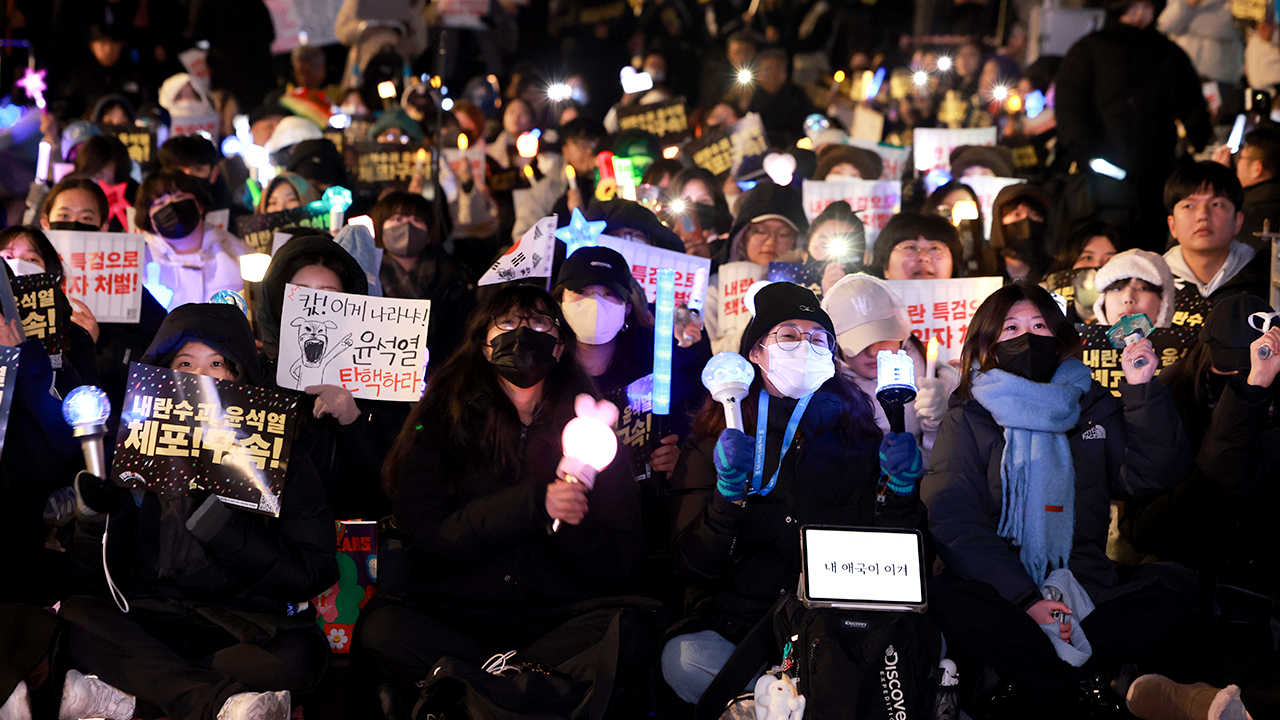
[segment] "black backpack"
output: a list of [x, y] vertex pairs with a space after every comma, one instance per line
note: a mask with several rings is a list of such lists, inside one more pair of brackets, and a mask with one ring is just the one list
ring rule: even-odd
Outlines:
[[805, 720], [828, 720], [854, 718], [861, 720], [933, 720], [935, 699], [941, 677], [942, 637], [931, 621], [924, 614], [807, 608], [794, 595], [781, 599], [744, 639], [698, 703], [697, 718], [716, 719], [762, 667], [784, 666], [796, 681], [797, 689], [806, 699]]

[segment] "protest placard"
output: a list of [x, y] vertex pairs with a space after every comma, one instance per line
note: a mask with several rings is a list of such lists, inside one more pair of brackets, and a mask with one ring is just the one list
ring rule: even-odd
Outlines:
[[938, 362], [959, 359], [971, 317], [985, 299], [1002, 286], [1002, 278], [995, 277], [887, 281], [887, 285], [903, 302], [906, 307], [911, 333], [926, 344], [931, 337], [937, 337], [939, 342]]
[[206, 490], [228, 504], [278, 517], [280, 496], [282, 492], [296, 423], [298, 398], [295, 394], [132, 362], [110, 476], [118, 485], [155, 492], [168, 498]]
[[854, 212], [864, 224], [866, 240], [866, 251], [870, 253], [881, 230], [891, 217], [899, 212], [901, 205], [901, 182], [881, 180], [846, 179], [833, 181], [804, 180], [802, 188], [802, 200], [806, 216], [811, 222], [831, 203], [841, 200], [848, 202]]
[[[1077, 324], [1076, 327], [1082, 338], [1083, 351], [1082, 360], [1091, 370], [1094, 378], [1105, 388], [1109, 389], [1114, 395], [1119, 396], [1119, 383], [1124, 377], [1120, 362], [1122, 350], [1113, 348], [1107, 336], [1111, 326], [1091, 324]], [[1154, 328], [1149, 337], [1158, 360], [1157, 375], [1185, 355], [1197, 339], [1198, 328], [1186, 326], [1169, 328]]]
[[131, 159], [141, 165], [150, 162], [157, 149], [154, 128], [142, 128], [134, 126], [117, 126], [107, 125], [102, 127], [104, 133], [115, 137], [125, 146]]
[[691, 298], [697, 272], [701, 269], [706, 273], [710, 272], [710, 259], [649, 246], [601, 234], [597, 239], [600, 246], [611, 248], [620, 253], [627, 261], [632, 275], [645, 291], [647, 302], [655, 303], [657, 295], [657, 274], [659, 269], [668, 268], [675, 270], [675, 304], [689, 304], [691, 299], [695, 299], [700, 303], [705, 300], [705, 294], [699, 298]]
[[678, 97], [659, 103], [633, 105], [618, 108], [617, 121], [620, 130], [639, 129], [649, 132], [656, 136], [661, 144], [668, 145], [677, 143], [689, 135], [688, 122], [684, 97]]
[[318, 47], [336, 43], [335, 20], [342, 5], [342, 0], [263, 0], [271, 16], [275, 37], [270, 50], [275, 55], [286, 53], [304, 43]]
[[330, 216], [327, 210], [313, 211], [304, 205], [297, 208], [271, 213], [247, 215], [237, 219], [235, 234], [246, 242], [257, 253], [274, 253], [274, 240], [279, 230], [286, 228], [301, 227], [329, 230]]
[[68, 231], [46, 231], [47, 236], [59, 254], [66, 272], [63, 287], [68, 296], [84, 303], [94, 315], [99, 323], [135, 323], [139, 322], [143, 281], [143, 260], [145, 256], [145, 237], [139, 234]]
[[17, 378], [20, 349], [16, 347], [0, 346], [0, 453], [3, 452], [4, 443], [12, 401], [12, 395]]
[[518, 280], [528, 277], [550, 277], [555, 247], [554, 232], [556, 228], [557, 214], [541, 219], [525, 232], [515, 244], [494, 262], [477, 284], [488, 285]]
[[1197, 332], [1204, 323], [1211, 308], [1211, 302], [1202, 296], [1194, 284], [1178, 280], [1175, 283], [1174, 312], [1171, 321], [1172, 326], [1185, 326], [1193, 329]]
[[651, 373], [634, 381], [626, 387], [618, 390], [606, 398], [620, 408], [620, 412], [615, 430], [619, 445], [625, 445], [631, 448], [632, 467], [628, 468], [637, 482], [648, 477], [648, 460], [655, 440], [653, 436], [655, 429], [652, 400], [653, 384], [653, 374]]
[[302, 390], [313, 385], [328, 384], [342, 386], [358, 398], [395, 401], [418, 401], [425, 387], [425, 369], [428, 361], [427, 338], [431, 301], [383, 298], [317, 290], [286, 284], [280, 329], [277, 382], [280, 387]]
[[744, 298], [753, 282], [764, 279], [767, 273], [767, 267], [750, 262], [740, 261], [721, 265], [718, 272], [719, 288], [717, 330], [721, 336], [739, 337], [752, 317], [744, 303]]
[[376, 592], [378, 539], [376, 521], [350, 520], [335, 522], [339, 579], [331, 588], [314, 599], [317, 617], [316, 621], [329, 643], [332, 653], [346, 654], [350, 652], [354, 626], [363, 608]]
[[54, 362], [55, 368], [61, 367], [61, 354], [70, 348], [69, 325], [72, 309], [64, 294], [56, 292], [59, 282], [59, 277], [51, 272], [15, 277], [11, 283], [12, 290], [25, 335], [29, 339], [39, 339]]
[[909, 169], [912, 155], [912, 147], [898, 147], [852, 138], [848, 138], [844, 144], [876, 152], [880, 157], [883, 163], [883, 170], [880, 180], [899, 181]]
[[[357, 189], [382, 186], [394, 182], [408, 183], [413, 177], [417, 169], [419, 144], [410, 144], [362, 142], [351, 144], [355, 155], [354, 177]], [[424, 175], [428, 176], [432, 174], [429, 169], [430, 163], [426, 162], [423, 168]]]
[[963, 129], [931, 128], [917, 128], [913, 134], [914, 161], [916, 169], [923, 174], [935, 168], [950, 169], [950, 155], [953, 149], [962, 146], [995, 146], [997, 139], [997, 131], [994, 127]]
[[769, 145], [761, 118], [757, 113], [749, 113], [732, 126], [730, 137], [733, 159], [733, 167], [735, 171], [746, 159], [763, 155], [769, 151]]
[[476, 146], [470, 147], [466, 150], [460, 150], [456, 148], [444, 148], [443, 153], [445, 162], [449, 164], [451, 172], [454, 165], [465, 157], [470, 167], [472, 179], [478, 187], [484, 187], [486, 183], [487, 156], [483, 141]]
[[191, 82], [201, 93], [207, 96], [211, 88], [211, 72], [207, 62], [207, 51], [194, 47], [177, 54], [179, 61], [188, 74]]
[[823, 296], [821, 281], [827, 264], [819, 262], [802, 263], [784, 262], [769, 262], [766, 279], [771, 282], [788, 282], [805, 287], [813, 292], [820, 300]]
[[723, 127], [706, 130], [702, 136], [690, 143], [685, 152], [697, 166], [710, 172], [718, 177], [722, 177], [732, 169], [734, 164], [734, 157], [730, 129]]
[[221, 118], [217, 112], [211, 111], [188, 115], [173, 115], [171, 119], [169, 137], [192, 135], [204, 133], [215, 139], [218, 137], [221, 123]]
[[961, 179], [963, 183], [969, 186], [978, 196], [980, 209], [984, 222], [984, 237], [990, 238], [994, 214], [993, 210], [995, 200], [1001, 190], [1011, 185], [1022, 184], [1025, 180], [1018, 178], [1008, 178], [988, 176], [972, 176]]
[[205, 229], [214, 228], [225, 231], [229, 231], [230, 208], [218, 210], [210, 210], [206, 212], [204, 222]]
[[463, 29], [482, 30], [487, 29], [481, 19], [488, 14], [489, 6], [489, 0], [440, 0], [439, 7], [439, 12], [442, 24], [446, 27]]

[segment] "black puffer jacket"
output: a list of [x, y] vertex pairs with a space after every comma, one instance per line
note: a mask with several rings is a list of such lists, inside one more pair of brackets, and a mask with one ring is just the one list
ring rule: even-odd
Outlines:
[[[745, 508], [727, 500], [716, 488], [717, 475], [713, 460], [717, 437], [693, 437], [685, 447], [671, 480], [673, 492], [682, 494], [675, 523], [677, 572], [693, 579], [702, 595], [692, 604], [692, 616], [683, 628], [691, 632], [695, 626], [711, 627], [736, 643], [782, 595], [795, 592], [801, 569], [800, 526], [811, 524], [924, 528], [924, 509], [917, 497], [889, 498], [877, 508], [876, 488], [879, 477], [878, 438], [851, 440], [839, 425], [843, 404], [834, 394], [819, 390], [808, 405], [773, 490], [767, 496], [750, 495]], [[783, 435], [797, 402], [791, 398], [770, 398], [763, 475], [765, 483], [778, 467]], [[743, 402], [748, 415], [754, 419], [757, 396], [752, 391]], [[753, 437], [756, 423], [749, 419], [747, 430]]]
[[[1095, 381], [1080, 400], [1081, 414], [1076, 427], [1068, 431], [1075, 472], [1075, 526], [1069, 568], [1097, 604], [1117, 593], [1117, 574], [1106, 553], [1110, 500], [1146, 497], [1170, 490], [1191, 468], [1191, 451], [1169, 391], [1156, 381], [1134, 386], [1121, 381], [1119, 401]], [[1005, 446], [1004, 430], [978, 401], [953, 399], [951, 409], [941, 423], [933, 450], [931, 472], [923, 479], [922, 496], [929, 513], [929, 527], [936, 546], [948, 569], [964, 578], [989, 583], [1008, 601], [1023, 608], [1042, 598], [1036, 582], [1023, 567], [1016, 547], [997, 534], [1002, 505], [1001, 464]]]
[[[630, 461], [626, 446], [620, 446], [616, 459], [598, 475], [588, 499], [589, 512], [578, 526], [563, 524], [557, 533], [548, 532], [552, 522], [545, 508], [546, 490], [562, 457], [561, 434], [574, 415], [573, 400], [578, 393], [569, 391], [556, 400], [548, 399], [533, 423], [521, 433], [521, 464], [514, 472], [501, 472], [492, 458], [470, 442], [460, 445], [446, 416], [424, 417], [392, 500], [410, 568], [404, 599], [449, 609], [453, 616], [476, 609], [515, 613], [553, 609], [583, 600], [622, 593], [645, 552], [638, 491], [629, 469]], [[480, 438], [487, 415], [497, 411], [487, 396], [477, 395], [462, 420], [466, 437]]]

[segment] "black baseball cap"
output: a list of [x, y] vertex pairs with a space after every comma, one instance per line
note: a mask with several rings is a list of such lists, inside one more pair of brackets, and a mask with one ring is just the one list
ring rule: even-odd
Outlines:
[[566, 258], [560, 269], [556, 282], [556, 288], [565, 288], [577, 291], [591, 285], [601, 285], [612, 290], [625, 300], [630, 297], [632, 278], [628, 264], [624, 257], [615, 250], [605, 247], [582, 247]]
[[1237, 371], [1247, 372], [1251, 365], [1249, 350], [1250, 344], [1262, 335], [1249, 324], [1249, 316], [1257, 312], [1270, 313], [1273, 309], [1263, 300], [1250, 294], [1239, 294], [1215, 301], [1197, 337], [1209, 347], [1211, 361], [1214, 367], [1222, 372]]

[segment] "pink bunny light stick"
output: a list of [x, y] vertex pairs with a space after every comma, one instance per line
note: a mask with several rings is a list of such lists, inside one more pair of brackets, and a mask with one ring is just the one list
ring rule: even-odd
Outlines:
[[[617, 438], [612, 428], [619, 416], [616, 406], [605, 400], [597, 401], [589, 394], [579, 394], [575, 400], [576, 417], [566, 425], [562, 434], [563, 457], [557, 468], [557, 476], [569, 482], [581, 482], [587, 484], [589, 489], [593, 486], [597, 473], [611, 463], [617, 453]], [[557, 518], [552, 525], [552, 532], [558, 532], [561, 522]]]

